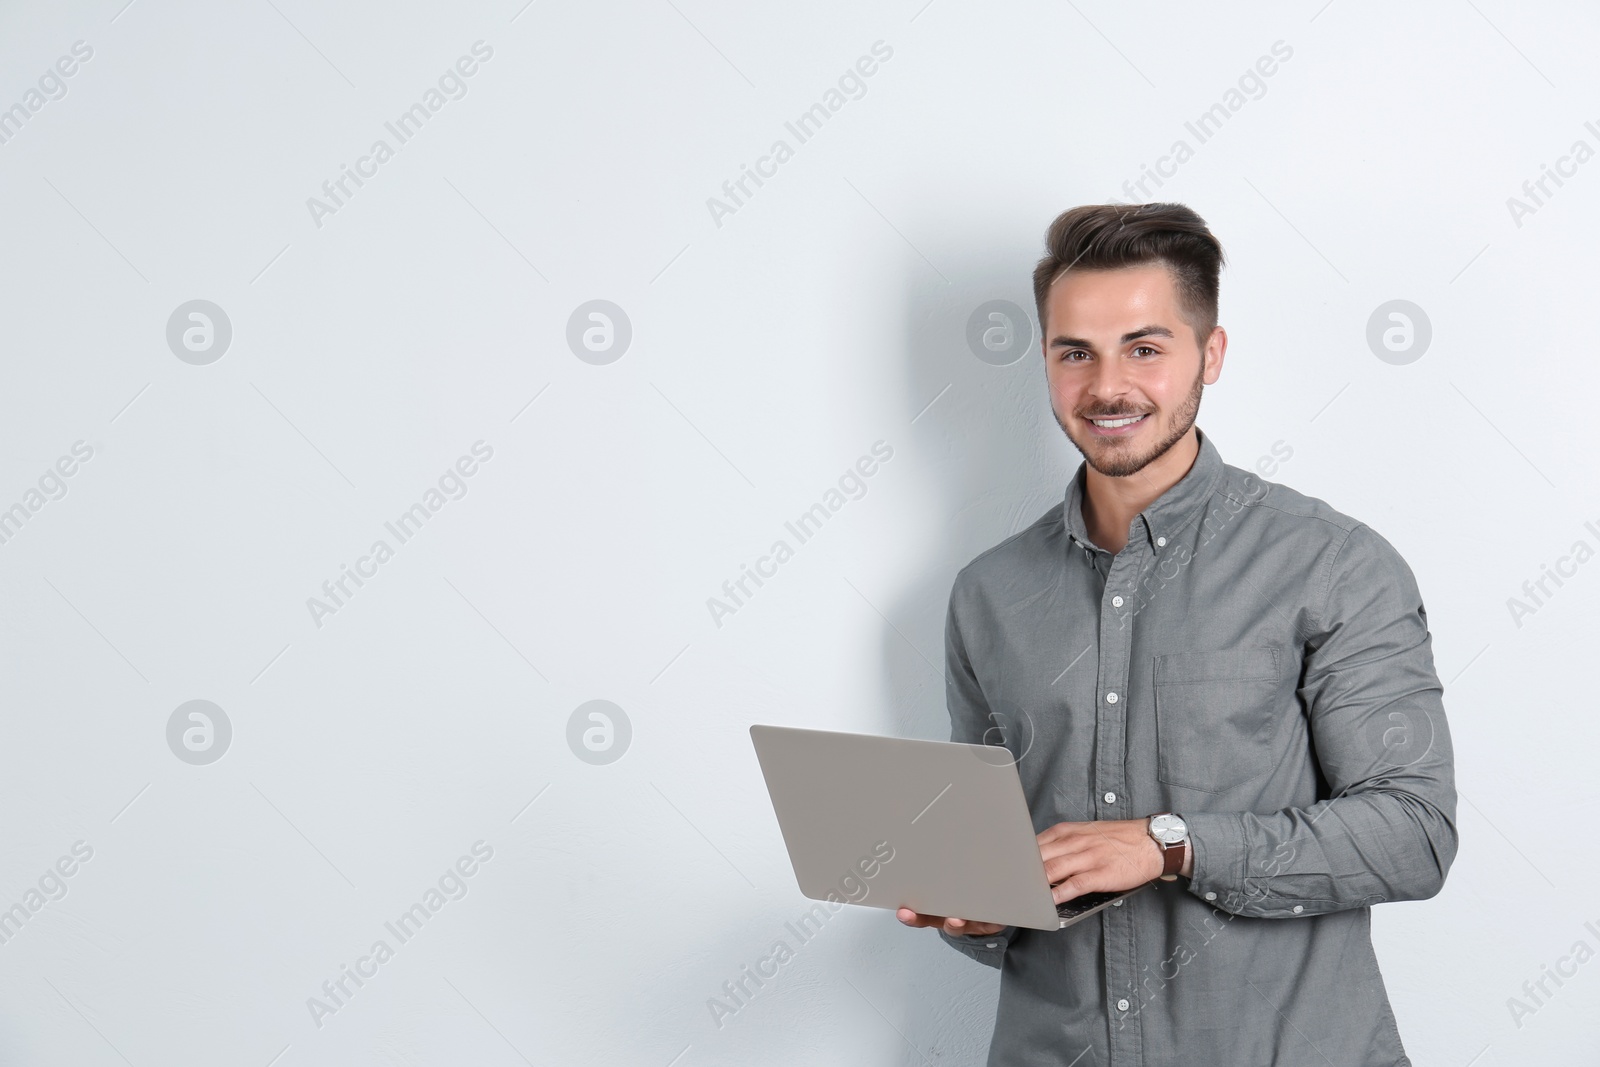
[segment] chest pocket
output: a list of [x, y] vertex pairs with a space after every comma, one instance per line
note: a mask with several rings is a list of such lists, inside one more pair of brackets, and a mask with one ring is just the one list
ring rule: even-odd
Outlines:
[[1153, 661], [1158, 753], [1157, 778], [1167, 784], [1210, 793], [1226, 792], [1267, 772], [1271, 765], [1271, 749], [1280, 667], [1280, 650], [1271, 646], [1204, 652], [1188, 652], [1159, 656]]

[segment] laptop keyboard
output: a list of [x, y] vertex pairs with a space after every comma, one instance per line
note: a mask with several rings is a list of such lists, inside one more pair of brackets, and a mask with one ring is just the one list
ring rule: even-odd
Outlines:
[[1080, 895], [1057, 906], [1057, 915], [1064, 919], [1070, 919], [1086, 912], [1121, 895], [1121, 892], [1094, 892]]

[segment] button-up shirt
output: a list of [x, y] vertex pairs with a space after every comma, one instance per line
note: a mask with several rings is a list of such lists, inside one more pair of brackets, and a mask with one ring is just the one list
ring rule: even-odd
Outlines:
[[1118, 905], [1058, 932], [1009, 927], [996, 936], [939, 936], [1002, 974], [990, 1067], [1258, 1067], [1373, 1067], [1408, 1064], [1370, 940], [1370, 907], [1381, 902], [1427, 898], [1439, 892], [1457, 850], [1452, 752], [1422, 599], [1410, 568], [1386, 539], [1324, 503], [1226, 464], [1202, 432], [1197, 459], [1183, 478], [1132, 520], [1124, 548], [1113, 554], [1091, 542], [1082, 512], [1086, 470], [1080, 465], [1062, 503], [961, 569], [952, 588], [946, 623], [947, 702], [955, 741], [1006, 746], [1016, 763], [1037, 833], [1061, 821], [1124, 820], [1173, 811], [1187, 823], [1193, 876], [1153, 884]]

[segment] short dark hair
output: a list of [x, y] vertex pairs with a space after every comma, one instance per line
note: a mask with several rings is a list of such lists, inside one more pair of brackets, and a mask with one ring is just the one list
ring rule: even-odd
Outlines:
[[1041, 331], [1046, 330], [1045, 303], [1051, 284], [1069, 270], [1105, 270], [1157, 262], [1167, 267], [1174, 277], [1182, 314], [1195, 333], [1197, 346], [1203, 349], [1217, 323], [1219, 276], [1224, 260], [1223, 249], [1202, 218], [1189, 207], [1175, 203], [1150, 203], [1138, 205], [1110, 204], [1082, 205], [1063, 212], [1050, 225], [1045, 236], [1046, 254], [1037, 264], [1033, 276], [1037, 315]]

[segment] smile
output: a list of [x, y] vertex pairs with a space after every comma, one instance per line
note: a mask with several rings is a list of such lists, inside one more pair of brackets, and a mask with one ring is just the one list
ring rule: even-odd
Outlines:
[[1131, 429], [1138, 426], [1149, 417], [1149, 413], [1133, 415], [1086, 419], [1101, 433], [1112, 433], [1131, 432]]

